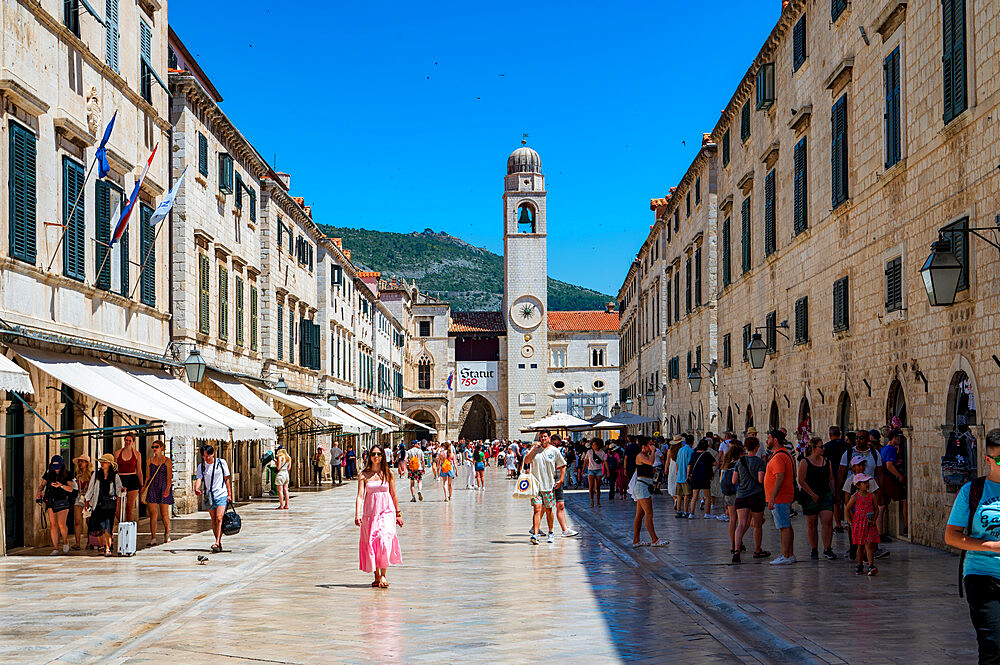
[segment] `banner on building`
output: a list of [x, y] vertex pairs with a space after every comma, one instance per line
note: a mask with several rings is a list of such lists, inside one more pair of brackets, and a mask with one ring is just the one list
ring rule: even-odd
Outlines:
[[457, 375], [457, 381], [456, 392], [493, 392], [498, 391], [498, 363], [494, 361], [467, 361], [456, 363]]

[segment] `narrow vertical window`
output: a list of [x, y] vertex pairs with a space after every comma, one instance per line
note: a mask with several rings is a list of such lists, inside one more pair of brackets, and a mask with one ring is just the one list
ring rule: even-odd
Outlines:
[[240, 276], [236, 276], [235, 281], [235, 313], [236, 319], [235, 323], [236, 337], [235, 341], [236, 345], [242, 347], [244, 343], [244, 281]]
[[204, 254], [199, 254], [199, 332], [206, 335], [210, 333], [210, 266], [208, 257]]
[[795, 344], [803, 344], [809, 341], [808, 326], [808, 297], [802, 297], [796, 301], [794, 306], [795, 324]]
[[276, 326], [277, 338], [277, 356], [278, 360], [283, 360], [284, 354], [284, 310], [282, 306], [278, 304], [277, 311], [277, 322]]
[[689, 314], [692, 310], [692, 260], [690, 256], [686, 259], [685, 266], [685, 312]]
[[793, 28], [793, 72], [798, 70], [805, 61], [807, 53], [806, 50], [806, 27], [805, 23], [806, 19], [805, 15], [803, 14]]
[[105, 7], [106, 52], [105, 57], [106, 64], [116, 72], [119, 72], [119, 40], [120, 36], [119, 27], [119, 0], [106, 0]]
[[728, 127], [722, 136], [722, 166], [725, 167], [730, 163], [730, 130]]
[[731, 282], [731, 220], [728, 216], [723, 222], [721, 235], [722, 251], [722, 283], [723, 287], [729, 286]]
[[153, 212], [152, 208], [144, 204], [140, 204], [140, 278], [140, 302], [154, 308], [156, 304], [156, 275], [157, 265], [155, 249], [155, 228], [150, 222]]
[[701, 281], [702, 265], [702, 251], [700, 246], [695, 249], [694, 256], [694, 304], [696, 308], [702, 305], [702, 285]]
[[765, 256], [769, 256], [776, 251], [776, 222], [775, 179], [775, 170], [770, 170], [765, 177], [764, 232], [764, 248]]
[[741, 242], [742, 264], [742, 271], [744, 274], [750, 271], [751, 267], [751, 233], [750, 229], [751, 221], [751, 201], [749, 197], [743, 200], [741, 208]]
[[152, 56], [152, 29], [142, 20], [140, 20], [140, 93], [144, 100], [151, 103], [152, 77], [152, 69], [150, 64]]
[[111, 290], [111, 260], [109, 256], [109, 245], [111, 237], [111, 215], [113, 210], [121, 205], [123, 192], [106, 180], [96, 180], [95, 185], [95, 287], [104, 290]]
[[204, 176], [208, 176], [208, 170], [209, 166], [208, 161], [208, 140], [204, 133], [198, 132], [198, 165], [199, 173]]
[[848, 199], [848, 158], [846, 93], [833, 104], [831, 116], [831, 166], [832, 188], [832, 206], [836, 208]]
[[886, 263], [885, 270], [885, 312], [891, 312], [902, 310], [902, 261], [901, 257], [897, 257]]
[[776, 311], [773, 310], [766, 315], [765, 322], [766, 343], [768, 353], [772, 353], [776, 352], [776, 332], [777, 328]]
[[84, 281], [86, 276], [85, 263], [86, 231], [83, 190], [84, 180], [84, 167], [64, 155], [63, 160], [62, 216], [64, 228], [63, 245], [63, 275], [79, 281]]
[[967, 109], [967, 90], [966, 17], [965, 0], [942, 0], [943, 49], [942, 54], [943, 78], [943, 94], [944, 102], [943, 119], [946, 124]]
[[228, 270], [221, 264], [218, 268], [218, 288], [219, 292], [218, 311], [218, 336], [220, 340], [224, 341], [228, 340], [229, 330], [228, 326], [229, 322], [228, 293], [229, 295], [228, 282]]
[[836, 22], [846, 9], [848, 4], [848, 0], [831, 0], [831, 21]]
[[883, 62], [884, 76], [885, 98], [884, 104], [885, 130], [885, 166], [887, 170], [901, 160], [901, 129], [900, 122], [901, 118], [900, 89], [900, 49], [898, 45]]
[[36, 136], [23, 127], [12, 122], [8, 125], [10, 129], [9, 154], [9, 192], [10, 200], [9, 251], [12, 258], [32, 264], [36, 262], [36, 209], [37, 205], [36, 190], [37, 175], [36, 170]]
[[249, 346], [252, 351], [258, 351], [258, 314], [259, 310], [258, 291], [256, 286], [252, 282], [249, 290], [250, 296], [250, 333]]
[[845, 276], [834, 282], [833, 291], [833, 329], [836, 333], [850, 329], [849, 328], [848, 277]]
[[805, 136], [795, 145], [793, 157], [794, 208], [793, 215], [793, 230], [796, 235], [807, 229], [808, 225], [807, 174], [807, 140]]
[[741, 120], [740, 124], [741, 130], [741, 141], [745, 143], [751, 137], [751, 127], [750, 104], [749, 100], [743, 104], [741, 111]]

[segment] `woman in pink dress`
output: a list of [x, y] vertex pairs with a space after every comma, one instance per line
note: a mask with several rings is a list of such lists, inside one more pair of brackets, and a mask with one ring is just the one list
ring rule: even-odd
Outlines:
[[399, 511], [394, 478], [382, 449], [374, 446], [365, 457], [365, 468], [358, 478], [355, 524], [361, 528], [359, 547], [360, 570], [375, 574], [371, 587], [389, 588], [386, 574], [388, 566], [402, 563], [401, 554], [395, 528], [403, 525], [402, 516]]

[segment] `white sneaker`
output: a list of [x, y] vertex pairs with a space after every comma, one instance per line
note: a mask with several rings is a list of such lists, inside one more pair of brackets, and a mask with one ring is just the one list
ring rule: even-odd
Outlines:
[[552, 544], [550, 543], [554, 543], [554, 534], [553, 532], [549, 532], [547, 536], [547, 543]]
[[49, 556], [58, 556], [59, 554], [59, 550], [57, 549], [53, 549]]
[[727, 522], [731, 521], [730, 520], [729, 516], [725, 514], [721, 515], [720, 515], [715, 518], [720, 521]]
[[563, 537], [573, 537], [579, 535], [579, 531], [572, 529], [570, 529], [563, 532]]
[[658, 540], [654, 542], [650, 545], [653, 547], [662, 547], [668, 544], [668, 541], [660, 539], [656, 539]]
[[68, 544], [64, 544], [62, 550], [63, 554], [68, 554], [70, 550], [70, 546]]
[[714, 516], [709, 513], [705, 513], [703, 516], [703, 519], [714, 519]]
[[693, 513], [688, 513], [687, 516], [688, 519], [697, 519], [697, 515], [696, 515]]
[[783, 565], [792, 564], [796, 562], [795, 557], [787, 557], [780, 555], [774, 559], [770, 563], [770, 565]]

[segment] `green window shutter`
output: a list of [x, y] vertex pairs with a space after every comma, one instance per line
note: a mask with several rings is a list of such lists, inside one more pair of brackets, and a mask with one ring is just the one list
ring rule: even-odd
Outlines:
[[765, 177], [765, 195], [764, 218], [764, 251], [766, 256], [773, 254], [776, 250], [776, 233], [775, 170], [770, 170]]
[[952, 252], [963, 268], [962, 272], [959, 277], [958, 286], [959, 291], [966, 290], [969, 286], [969, 235], [963, 232], [957, 232], [968, 228], [969, 219], [967, 217], [945, 227], [943, 237], [951, 242], [951, 248]]
[[140, 302], [151, 307], [156, 307], [156, 280], [157, 264], [155, 248], [155, 228], [150, 222], [153, 212], [152, 208], [144, 204], [140, 204], [140, 288]]
[[278, 305], [277, 310], [277, 358], [282, 361], [283, 357], [284, 341], [284, 336], [283, 332], [284, 328], [283, 319], [284, 319], [283, 315], [284, 311], [282, 307]]
[[776, 315], [776, 311], [772, 311], [767, 314], [765, 320], [766, 344], [768, 353], [772, 353], [776, 352], [776, 332], [777, 328]]
[[967, 109], [967, 69], [965, 12], [965, 0], [942, 0], [942, 20], [943, 36], [942, 49], [943, 95], [944, 100], [943, 119], [946, 124]]
[[697, 204], [701, 202], [701, 177], [697, 177], [695, 183], [695, 203]]
[[36, 190], [36, 160], [37, 138], [25, 128], [11, 121], [10, 126], [10, 148], [9, 189], [11, 217], [9, 235], [10, 257], [32, 264], [36, 262], [36, 209], [37, 205]]
[[832, 140], [831, 147], [832, 204], [834, 208], [845, 202], [848, 198], [848, 167], [847, 120], [846, 93], [832, 106], [831, 121]]
[[320, 370], [321, 366], [321, 338], [319, 325], [313, 323], [311, 325], [313, 338], [312, 343], [312, 361], [311, 368], [315, 370]]
[[690, 217], [691, 213], [691, 192], [689, 191], [686, 195], [686, 217]]
[[729, 286], [731, 282], [731, 221], [728, 217], [723, 221], [722, 232], [722, 283], [723, 287]]
[[702, 265], [702, 251], [700, 246], [695, 249], [694, 256], [694, 302], [696, 308], [702, 305], [702, 285], [701, 281]]
[[151, 103], [152, 77], [151, 69], [149, 64], [152, 58], [152, 31], [145, 21], [140, 19], [140, 94], [146, 101]]
[[111, 262], [108, 256], [110, 237], [110, 219], [112, 207], [112, 185], [104, 180], [96, 180], [95, 188], [95, 286], [100, 289], [107, 290], [111, 289]]
[[750, 226], [751, 222], [750, 197], [743, 200], [741, 207], [741, 240], [742, 262], [742, 271], [744, 274], [750, 271], [751, 267], [751, 235]]
[[204, 176], [208, 177], [208, 140], [204, 133], [198, 132], [198, 166], [199, 172]]
[[257, 217], [256, 213], [257, 207], [257, 195], [255, 189], [251, 187], [247, 187], [248, 196], [249, 200], [249, 214], [250, 220], [256, 222]]
[[234, 189], [234, 169], [232, 156], [224, 152], [218, 153], [218, 174], [219, 190], [224, 196], [233, 193]]
[[741, 141], [745, 143], [749, 138], [751, 134], [751, 127], [750, 104], [749, 100], [743, 104], [741, 111], [741, 119], [740, 123], [741, 133]]
[[244, 183], [241, 174], [237, 171], [235, 174], [234, 197], [234, 205], [237, 210], [242, 210], [243, 204], [243, 199]]
[[668, 327], [672, 325], [672, 317], [671, 280], [669, 276], [666, 279], [665, 299], [666, 309], [666, 326]]
[[106, 0], [105, 7], [106, 53], [106, 64], [116, 72], [119, 72], [119, 40], [120, 36], [119, 27], [119, 0]]
[[752, 329], [750, 324], [745, 324], [743, 328], [743, 342], [742, 346], [743, 350], [743, 361], [746, 362], [749, 360], [748, 352], [748, 348], [751, 342], [752, 338]]
[[897, 311], [902, 309], [902, 281], [901, 276], [902, 270], [901, 257], [897, 257], [886, 263], [885, 272], [885, 308], [886, 312], [890, 312]]
[[795, 343], [800, 345], [809, 341], [808, 329], [808, 298], [804, 297], [797, 300], [794, 307], [795, 323]]
[[258, 349], [258, 312], [259, 307], [258, 298], [258, 292], [256, 286], [251, 284], [250, 289], [250, 336], [249, 345], [252, 352]]
[[294, 350], [295, 348], [295, 328], [294, 311], [290, 306], [288, 314], [288, 362], [293, 364], [295, 356]]
[[126, 229], [117, 244], [121, 258], [120, 265], [120, 296], [129, 297], [130, 293], [130, 272], [129, 233]]
[[848, 4], [848, 0], [831, 0], [831, 21], [836, 21], [846, 9]]
[[692, 262], [691, 257], [687, 257], [685, 264], [685, 312], [689, 314], [692, 310]]
[[219, 339], [224, 341], [228, 340], [229, 329], [228, 328], [229, 321], [228, 294], [228, 270], [220, 264], [218, 271], [219, 302], [218, 307], [219, 326], [218, 335]]
[[727, 128], [722, 137], [722, 166], [725, 167], [730, 163], [730, 130]]
[[835, 332], [845, 331], [849, 328], [848, 303], [848, 277], [839, 278], [834, 284], [833, 293], [833, 328]]
[[680, 271], [678, 270], [674, 275], [674, 321], [680, 321]]
[[62, 194], [64, 234], [63, 245], [63, 275], [82, 282], [86, 279], [85, 261], [86, 233], [84, 196], [80, 196], [82, 191], [84, 178], [84, 167], [64, 155], [63, 160], [63, 183]]
[[199, 254], [199, 332], [206, 335], [210, 333], [210, 265], [208, 257], [204, 254]]
[[884, 102], [885, 110], [884, 116], [885, 138], [885, 166], [887, 170], [901, 160], [900, 91], [900, 50], [898, 45], [883, 62], [884, 75], [885, 98]]
[[796, 235], [806, 230], [808, 226], [807, 183], [807, 140], [804, 136], [795, 146], [793, 158], [794, 205], [793, 218], [793, 230]]
[[793, 72], [798, 70], [804, 62], [806, 58], [806, 29], [805, 22], [807, 17], [803, 14], [793, 28]]
[[235, 310], [236, 320], [235, 324], [236, 330], [236, 345], [242, 347], [244, 344], [244, 283], [242, 277], [236, 276], [235, 281], [235, 295], [236, 303]]

